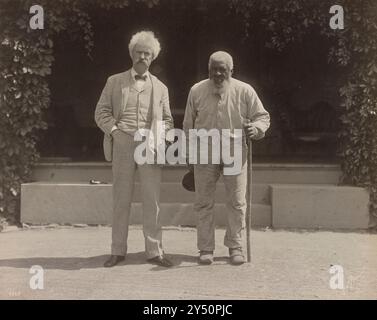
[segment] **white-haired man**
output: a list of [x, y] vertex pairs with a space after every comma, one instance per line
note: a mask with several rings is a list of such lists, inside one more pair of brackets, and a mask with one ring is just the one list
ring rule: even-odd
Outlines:
[[[246, 139], [260, 139], [264, 137], [266, 131], [269, 127], [270, 119], [269, 114], [264, 108], [254, 89], [248, 84], [232, 78], [233, 68], [233, 59], [227, 52], [219, 51], [211, 55], [209, 61], [209, 78], [194, 85], [189, 92], [183, 125], [187, 137], [190, 129], [204, 129], [208, 130], [215, 129], [221, 130], [228, 129], [232, 136], [239, 128], [241, 133], [241, 145], [242, 154], [233, 154], [240, 157], [242, 165], [240, 170], [229, 175], [225, 174], [224, 168], [227, 164], [221, 159], [220, 163], [210, 162], [206, 164], [194, 164], [195, 189], [196, 195], [194, 210], [198, 216], [197, 223], [197, 244], [200, 252], [199, 263], [204, 264], [211, 264], [213, 260], [213, 253], [215, 249], [215, 225], [213, 212], [216, 184], [222, 172], [227, 196], [227, 226], [224, 243], [229, 249], [230, 263], [237, 265], [241, 264], [245, 261], [242, 249], [242, 230], [244, 226], [246, 206], [247, 162], [247, 146]], [[211, 144], [209, 140], [207, 149], [211, 149]], [[224, 147], [225, 141], [221, 141], [220, 146]], [[231, 141], [235, 142], [235, 135]]]
[[111, 257], [105, 262], [104, 267], [111, 267], [124, 260], [127, 252], [127, 240], [132, 198], [134, 189], [135, 171], [138, 170], [140, 181], [140, 195], [137, 196], [142, 200], [143, 216], [143, 230], [145, 241], [145, 249], [148, 261], [166, 267], [173, 265], [164, 255], [162, 247], [162, 235], [159, 220], [159, 205], [161, 174], [161, 167], [151, 164], [139, 165], [135, 163], [134, 156], [135, 147], [141, 142], [135, 141], [134, 136], [139, 129], [151, 129], [157, 122], [164, 121], [167, 130], [174, 128], [169, 103], [168, 89], [164, 84], [148, 71], [153, 60], [157, 58], [160, 51], [160, 44], [151, 31], [142, 31], [133, 35], [129, 44], [129, 52], [133, 64], [131, 69], [124, 72], [110, 76], [107, 81], [95, 110], [95, 120], [100, 129], [105, 132], [104, 141], [105, 160], [112, 161], [113, 183], [113, 211]]

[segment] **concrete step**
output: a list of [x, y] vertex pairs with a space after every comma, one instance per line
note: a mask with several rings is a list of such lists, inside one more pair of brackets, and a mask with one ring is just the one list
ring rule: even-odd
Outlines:
[[[338, 184], [341, 173], [339, 165], [327, 164], [286, 164], [264, 163], [257, 163], [253, 165], [253, 183], [264, 184], [278, 183], [281, 184]], [[111, 163], [95, 162], [69, 162], [55, 163], [41, 163], [36, 165], [33, 170], [33, 181], [71, 182], [87, 182], [92, 179], [108, 182], [112, 181]], [[187, 171], [186, 166], [180, 166], [164, 166], [162, 177], [162, 181], [169, 182], [180, 182], [182, 178]]]
[[336, 229], [367, 229], [371, 221], [369, 211], [369, 192], [363, 188], [347, 186], [323, 185], [283, 185], [275, 184], [271, 186], [272, 212], [272, 226], [275, 228], [303, 228]]
[[[36, 194], [43, 193], [59, 193], [61, 196], [65, 193], [70, 194], [72, 188], [78, 193], [82, 193], [86, 194], [90, 197], [90, 193], [99, 194], [110, 194], [112, 189], [112, 184], [91, 185], [86, 183], [73, 183], [63, 182], [59, 183], [51, 182], [37, 182], [33, 183], [26, 183], [22, 185], [24, 193], [32, 193]], [[180, 183], [174, 182], [162, 182], [160, 190], [160, 201], [166, 203], [178, 202], [181, 203], [193, 203], [195, 199], [195, 193], [185, 190]], [[269, 185], [263, 184], [253, 184], [252, 189], [252, 197], [253, 203], [264, 204], [270, 204], [270, 189]], [[221, 203], [225, 203], [227, 200], [227, 196], [225, 187], [223, 183], [219, 182], [217, 185], [215, 197], [216, 202]], [[133, 202], [141, 202], [141, 184], [136, 181], [134, 189]]]
[[[21, 221], [27, 223], [39, 224], [44, 223], [73, 223], [96, 224], [111, 224], [112, 200], [111, 185], [54, 184], [48, 184], [32, 183], [30, 184], [23, 184], [21, 190]], [[175, 225], [196, 226], [196, 220], [192, 203], [176, 202], [161, 202], [161, 223], [164, 225]], [[271, 206], [263, 204], [254, 204], [252, 208], [253, 226], [271, 226]], [[227, 209], [224, 203], [218, 203], [215, 207], [216, 221], [218, 225], [224, 226], [226, 222]], [[142, 206], [140, 202], [132, 203], [131, 223], [136, 224], [142, 223]]]
[[[254, 203], [252, 207], [253, 226], [270, 226], [274, 228], [337, 229], [367, 229], [371, 223], [369, 211], [369, 192], [362, 188], [323, 184], [319, 185], [301, 184], [273, 184], [271, 185], [254, 185], [253, 193], [255, 198], [264, 201], [269, 188], [271, 196], [271, 205], [264, 203]], [[80, 183], [29, 183], [21, 185], [21, 221], [37, 224], [42, 223], [73, 223], [96, 224], [109, 224], [111, 220], [112, 196], [112, 190], [111, 185], [91, 185]], [[162, 199], [167, 201], [161, 202], [161, 220], [164, 225], [195, 225], [195, 217], [191, 200], [194, 194], [183, 191], [178, 191], [177, 183], [166, 183], [162, 185]], [[215, 209], [217, 224], [221, 226], [225, 225], [227, 210], [223, 199], [225, 190], [219, 190], [217, 195], [218, 199]], [[136, 195], [132, 208], [132, 223], [142, 223], [142, 213], [140, 200]], [[171, 196], [180, 194], [181, 199]]]
[[[161, 184], [161, 190], [160, 201], [169, 203], [170, 202], [193, 203], [195, 199], [195, 193], [186, 191], [182, 186], [180, 182], [165, 182]], [[271, 204], [270, 195], [270, 189], [269, 185], [265, 184], [256, 184], [256, 183], [252, 185], [252, 199], [253, 203], [262, 204]], [[227, 200], [227, 194], [225, 186], [223, 182], [218, 182], [216, 188], [215, 199], [217, 203], [225, 203]], [[140, 191], [140, 183], [135, 183], [134, 202], [141, 202]]]

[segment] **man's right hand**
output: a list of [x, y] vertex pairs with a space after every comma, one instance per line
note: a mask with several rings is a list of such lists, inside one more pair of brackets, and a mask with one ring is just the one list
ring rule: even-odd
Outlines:
[[247, 122], [243, 124], [244, 128], [244, 129], [247, 136], [251, 141], [251, 139], [255, 139], [259, 136], [259, 132], [257, 128], [250, 122]]

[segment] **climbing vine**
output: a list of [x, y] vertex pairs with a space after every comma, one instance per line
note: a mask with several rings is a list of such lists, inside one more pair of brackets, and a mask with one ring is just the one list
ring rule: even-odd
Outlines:
[[[0, 6], [0, 214], [15, 222], [19, 221], [20, 184], [30, 179], [32, 166], [38, 161], [38, 151], [36, 147], [41, 130], [48, 128], [43, 115], [50, 103], [50, 94], [48, 80], [54, 58], [54, 35], [64, 32], [74, 39], [83, 42], [89, 56], [93, 47], [93, 33], [90, 15], [92, 9], [99, 8], [106, 10], [114, 8], [122, 9], [140, 2], [149, 7], [159, 5], [160, 0], [91, 0], [41, 0], [37, 3], [44, 8], [45, 29], [31, 30], [29, 22], [31, 16], [29, 9], [36, 2], [28, 0], [1, 0]], [[339, 133], [343, 175], [342, 183], [365, 187], [370, 190], [371, 214], [377, 216], [377, 55], [377, 2], [373, 0], [343, 0], [336, 2], [344, 8], [344, 29], [333, 30], [329, 27], [330, 9], [334, 1], [298, 0], [225, 0], [217, 3], [228, 7], [243, 20], [245, 38], [251, 33], [256, 24], [261, 24], [268, 35], [268, 40], [265, 45], [276, 50], [284, 50], [293, 43], [302, 41], [303, 37], [315, 29], [325, 38], [330, 39], [333, 44], [328, 53], [329, 62], [346, 68], [348, 75], [339, 91], [343, 99], [341, 122], [342, 127]]]
[[61, 32], [65, 32], [71, 37], [80, 41], [84, 40], [84, 44], [89, 56], [93, 45], [93, 33], [89, 13], [91, 9], [100, 7], [104, 10], [115, 8], [124, 8], [137, 2], [144, 2], [149, 8], [157, 4], [159, 0], [142, 0], [136, 1], [118, 0], [94, 1], [76, 0], [39, 0], [37, 4], [43, 8], [44, 16], [44, 29], [31, 30], [29, 22], [32, 15], [29, 11], [36, 2], [29, 0], [1, 0], [0, 5], [0, 148], [0, 216], [6, 217], [12, 223], [19, 221], [20, 205], [20, 183], [30, 180], [31, 170], [39, 156], [36, 146], [42, 130], [48, 128], [43, 116], [50, 103], [50, 93], [48, 81], [53, 61], [54, 36]]
[[339, 94], [343, 99], [341, 121], [342, 125], [338, 135], [341, 160], [342, 176], [341, 183], [367, 188], [370, 192], [370, 214], [377, 218], [377, 2], [373, 0], [344, 0], [335, 2], [344, 9], [344, 29], [334, 29], [330, 27], [329, 22], [332, 15], [329, 9], [334, 5], [334, 1], [296, 0], [279, 1], [269, 0], [259, 1], [231, 0], [231, 7], [243, 18], [246, 38], [254, 27], [251, 21], [259, 21], [270, 35], [266, 46], [280, 51], [284, 50], [293, 43], [303, 41], [304, 36], [315, 30], [332, 44], [328, 53], [329, 63], [335, 63], [342, 67], [346, 70], [347, 76], [339, 89]]

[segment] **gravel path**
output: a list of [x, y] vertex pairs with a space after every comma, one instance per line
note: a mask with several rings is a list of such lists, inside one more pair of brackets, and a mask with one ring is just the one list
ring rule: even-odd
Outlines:
[[[215, 253], [216, 257], [214, 264], [210, 266], [201, 266], [197, 265], [196, 233], [194, 229], [166, 228], [163, 233], [165, 250], [176, 266], [171, 269], [166, 269], [146, 263], [143, 251], [144, 247], [142, 231], [139, 226], [131, 226], [129, 236], [129, 253], [125, 262], [111, 269], [103, 268], [103, 263], [109, 252], [111, 231], [110, 227], [71, 227], [16, 229], [0, 232], [0, 299], [7, 299], [362, 299], [377, 299], [377, 234], [336, 232], [304, 232], [257, 230], [252, 230], [252, 263], [236, 267], [228, 264], [227, 249], [223, 245], [224, 230], [217, 230], [216, 235], [217, 248]], [[28, 272], [33, 265], [40, 265], [44, 271], [44, 289], [31, 290], [29, 282], [33, 274]], [[330, 279], [334, 276], [341, 276], [340, 269], [334, 274], [330, 274], [330, 265], [339, 265], [343, 269], [344, 289], [330, 289]]]

